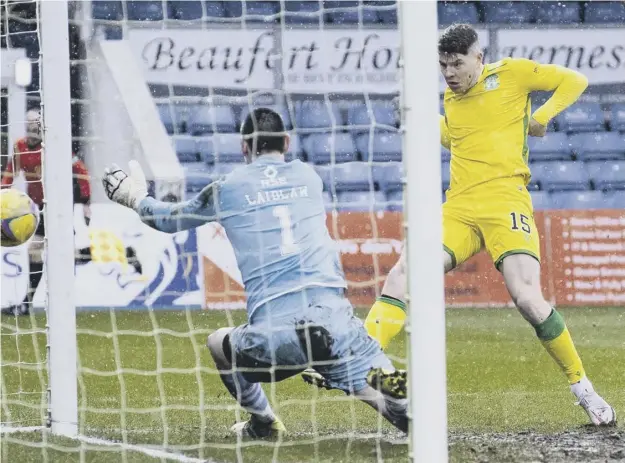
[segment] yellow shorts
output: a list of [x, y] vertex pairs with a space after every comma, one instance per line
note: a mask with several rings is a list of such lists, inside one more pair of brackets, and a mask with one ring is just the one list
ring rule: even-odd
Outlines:
[[540, 245], [538, 232], [535, 225], [531, 197], [524, 184], [522, 179], [508, 178], [484, 183], [450, 198], [443, 205], [443, 242], [445, 250], [451, 255], [454, 267], [464, 262], [485, 247], [498, 269], [504, 257], [513, 254], [528, 254], [540, 261]]

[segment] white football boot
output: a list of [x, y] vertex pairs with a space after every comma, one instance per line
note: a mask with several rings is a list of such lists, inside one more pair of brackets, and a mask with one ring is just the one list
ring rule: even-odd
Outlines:
[[580, 405], [588, 415], [592, 423], [597, 426], [615, 426], [617, 422], [616, 412], [594, 389], [590, 381], [585, 377], [577, 383], [571, 385], [571, 391], [578, 399], [575, 405]]

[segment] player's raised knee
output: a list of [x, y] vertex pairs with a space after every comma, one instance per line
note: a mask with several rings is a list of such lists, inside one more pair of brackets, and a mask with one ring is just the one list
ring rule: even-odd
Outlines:
[[224, 340], [228, 334], [232, 331], [232, 328], [221, 328], [208, 335], [206, 344], [210, 351], [213, 356], [217, 354], [223, 354], [223, 344]]

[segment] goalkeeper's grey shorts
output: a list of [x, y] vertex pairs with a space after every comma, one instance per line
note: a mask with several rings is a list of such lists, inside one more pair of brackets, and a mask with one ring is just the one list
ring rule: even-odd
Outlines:
[[367, 386], [366, 377], [371, 368], [390, 368], [392, 364], [377, 342], [368, 335], [361, 320], [353, 315], [353, 309], [342, 288], [311, 287], [300, 291], [287, 294], [268, 302], [256, 310], [250, 323], [234, 328], [226, 340], [226, 353], [233, 362], [233, 368], [239, 371], [249, 382], [268, 382], [279, 381], [300, 373], [310, 366], [324, 376], [330, 386], [351, 393], [359, 391]]

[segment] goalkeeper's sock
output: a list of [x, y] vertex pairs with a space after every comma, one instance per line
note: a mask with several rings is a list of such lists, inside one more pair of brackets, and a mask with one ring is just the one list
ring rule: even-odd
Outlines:
[[548, 318], [543, 322], [534, 327], [537, 335], [544, 347], [565, 374], [570, 384], [574, 384], [580, 381], [586, 376], [582, 362], [577, 352], [563, 318], [554, 308]]
[[28, 308], [31, 308], [33, 298], [39, 284], [41, 280], [43, 273], [43, 268], [44, 266], [42, 262], [34, 262], [30, 261], [29, 264], [29, 286], [25, 297], [23, 301], [23, 304], [27, 305]]
[[386, 349], [393, 338], [400, 332], [404, 325], [406, 317], [405, 307], [405, 303], [398, 299], [383, 295], [376, 300], [369, 312], [364, 323], [367, 331], [370, 336], [378, 341], [382, 349]]
[[257, 420], [265, 422], [272, 422], [277, 418], [270, 406], [265, 393], [259, 383], [252, 383], [248, 381], [239, 373], [233, 373], [231, 374], [220, 374], [222, 381], [232, 396], [245, 410], [254, 415]]

